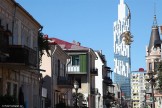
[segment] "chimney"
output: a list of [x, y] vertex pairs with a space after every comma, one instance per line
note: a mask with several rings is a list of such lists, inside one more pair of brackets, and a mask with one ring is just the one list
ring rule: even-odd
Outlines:
[[76, 44], [76, 41], [74, 39], [72, 43], [75, 44]]
[[74, 39], [72, 43], [79, 46], [82, 44], [80, 42], [76, 42]]
[[80, 46], [82, 44], [79, 42], [78, 41], [76, 45]]

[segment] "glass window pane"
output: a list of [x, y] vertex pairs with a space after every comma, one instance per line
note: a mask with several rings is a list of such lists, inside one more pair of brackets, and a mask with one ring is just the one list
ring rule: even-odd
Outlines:
[[72, 65], [79, 65], [79, 55], [73, 55], [72, 58]]

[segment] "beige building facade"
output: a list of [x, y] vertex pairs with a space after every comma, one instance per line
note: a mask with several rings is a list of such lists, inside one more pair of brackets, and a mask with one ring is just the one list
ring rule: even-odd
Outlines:
[[1, 0], [0, 3], [0, 95], [7, 95], [5, 94], [11, 95], [16, 97], [19, 103], [20, 93], [21, 89], [22, 90], [24, 102], [23, 102], [26, 107], [27, 108], [40, 108], [40, 86], [39, 82], [40, 74], [38, 70], [38, 65], [37, 52], [36, 48], [38, 47], [37, 43], [38, 37], [38, 31], [41, 27], [41, 26], [25, 9], [13, 0]]
[[[95, 108], [95, 98], [96, 94], [95, 81], [95, 76], [98, 75], [98, 71], [95, 67], [95, 59], [97, 59], [97, 57], [94, 51], [90, 48], [85, 47], [81, 46], [79, 42], [77, 42], [73, 41], [72, 43], [68, 42], [55, 38], [50, 38], [50, 40], [58, 44], [70, 57], [67, 70], [68, 71], [68, 75], [72, 80], [73, 82], [76, 81], [79, 83], [79, 87], [78, 92], [79, 93], [83, 94], [83, 100], [82, 100], [79, 102], [78, 103], [79, 106], [87, 106], [90, 108]], [[75, 95], [75, 91], [73, 88], [73, 92]]]
[[145, 77], [146, 71], [142, 68], [138, 68], [140, 69], [136, 71], [132, 71], [130, 76], [131, 78], [131, 91], [132, 107], [135, 108], [144, 108], [146, 105], [146, 101], [147, 97], [146, 93], [148, 93], [147, 89], [146, 88], [147, 80], [146, 82]]
[[47, 56], [47, 54], [43, 55], [42, 59], [42, 63], [41, 68], [46, 70], [45, 74], [44, 72], [43, 75], [43, 88], [46, 88], [47, 90], [47, 100], [51, 101], [45, 106], [48, 107], [55, 108], [58, 104], [63, 103], [65, 103], [66, 106], [72, 106], [72, 92], [73, 84], [71, 80], [69, 78], [66, 69], [67, 71], [67, 63], [68, 65], [67, 59], [70, 57], [64, 52], [59, 45], [55, 44], [52, 44], [51, 43], [49, 53], [50, 51], [50, 56]]

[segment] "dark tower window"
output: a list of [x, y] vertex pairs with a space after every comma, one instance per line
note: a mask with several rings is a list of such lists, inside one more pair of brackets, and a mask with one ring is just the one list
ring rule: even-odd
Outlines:
[[152, 63], [149, 63], [149, 71], [153, 70], [152, 69]]

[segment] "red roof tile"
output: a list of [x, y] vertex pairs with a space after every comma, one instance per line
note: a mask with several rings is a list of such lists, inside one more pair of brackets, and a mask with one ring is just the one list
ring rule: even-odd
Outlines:
[[49, 40], [51, 40], [50, 44], [55, 44], [56, 42], [59, 46], [60, 44], [60, 46], [62, 49], [75, 50], [88, 50], [89, 48], [81, 46], [80, 47], [80, 43], [72, 43], [56, 38], [49, 38]]

